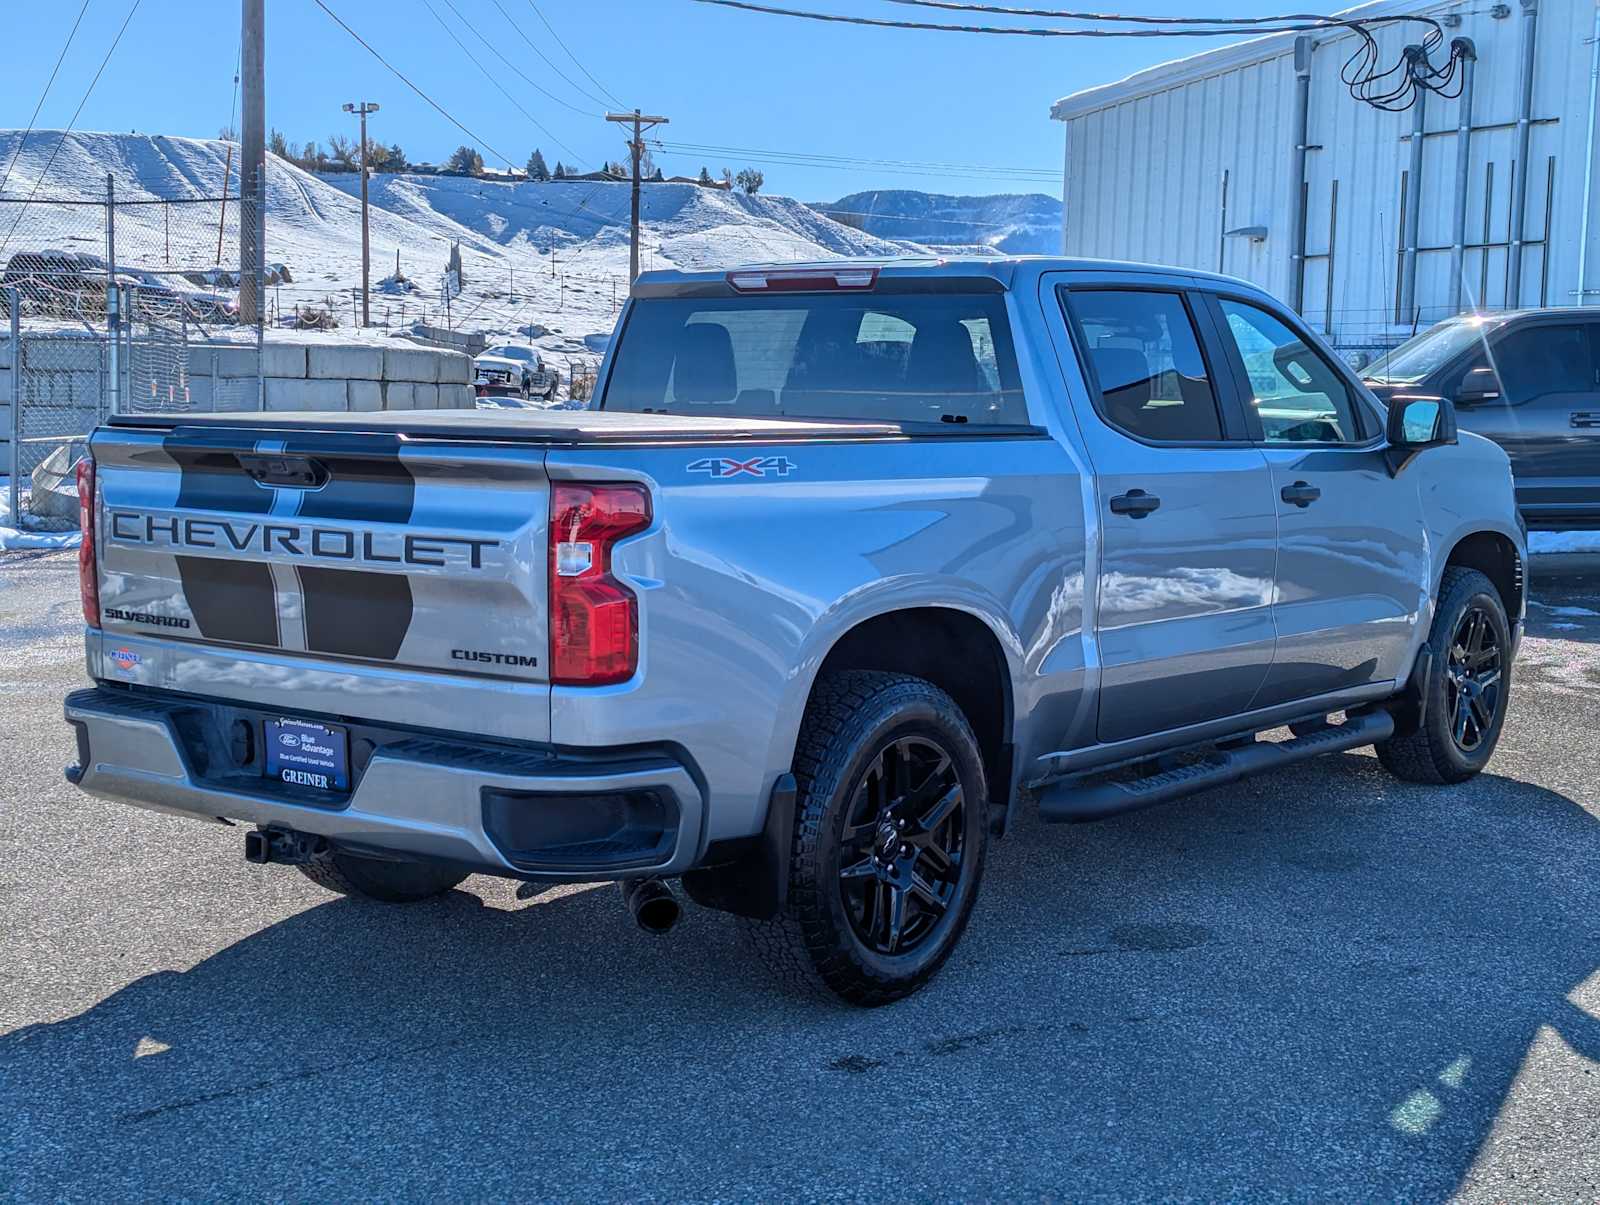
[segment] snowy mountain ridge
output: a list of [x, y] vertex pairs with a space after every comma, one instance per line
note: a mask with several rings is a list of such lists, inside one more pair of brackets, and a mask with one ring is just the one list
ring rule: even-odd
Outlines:
[[934, 248], [1002, 254], [1061, 254], [1063, 209], [1059, 199], [1043, 194], [949, 195], [910, 190], [875, 190], [853, 193], [834, 202], [812, 203], [813, 208], [845, 224], [883, 238], [911, 241]]
[[[481, 330], [492, 340], [523, 334], [549, 353], [591, 357], [609, 335], [628, 284], [630, 187], [623, 183], [563, 182], [506, 184], [469, 178], [398, 174], [371, 178], [372, 318], [393, 327], [424, 315], [444, 323], [444, 269], [453, 244], [460, 243], [464, 286], [450, 301], [449, 322], [458, 329]], [[0, 203], [0, 238], [15, 226], [0, 255], [51, 248], [103, 254], [103, 209], [63, 203], [104, 200], [109, 176], [117, 202], [117, 263], [161, 272], [216, 267], [219, 222], [222, 226], [221, 267], [236, 267], [239, 213], [237, 156], [221, 141], [121, 133], [34, 131], [22, 146], [20, 131], [0, 131], [0, 165], [16, 160]], [[918, 249], [837, 223], [796, 200], [665, 183], [644, 190], [642, 266], [704, 269], [750, 262], [895, 255]], [[358, 175], [317, 176], [269, 155], [266, 186], [266, 260], [287, 265], [294, 281], [268, 290], [275, 314], [292, 315], [295, 306], [329, 306], [348, 331], [362, 262]], [[226, 180], [231, 199], [224, 216], [217, 205], [123, 204], [220, 197]], [[397, 255], [406, 286], [380, 290], [380, 281], [394, 272]], [[38, 205], [11, 204], [35, 193]]]

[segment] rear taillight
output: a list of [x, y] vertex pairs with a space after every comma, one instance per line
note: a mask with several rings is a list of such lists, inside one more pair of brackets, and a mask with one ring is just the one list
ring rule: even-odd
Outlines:
[[81, 540], [79, 551], [79, 569], [80, 591], [84, 621], [95, 628], [100, 625], [100, 606], [98, 590], [94, 519], [95, 511], [95, 464], [87, 455], [78, 461], [76, 477], [78, 493]]
[[636, 596], [610, 573], [612, 549], [619, 540], [643, 530], [652, 521], [649, 493], [640, 485], [554, 484], [550, 528], [550, 670], [552, 683], [571, 685], [600, 685], [625, 681], [633, 675], [638, 663], [638, 612]]

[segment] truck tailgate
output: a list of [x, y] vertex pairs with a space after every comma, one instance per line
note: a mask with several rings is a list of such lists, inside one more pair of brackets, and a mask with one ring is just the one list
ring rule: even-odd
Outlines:
[[434, 441], [394, 433], [185, 425], [166, 429], [102, 429], [91, 442], [97, 466], [99, 580], [103, 633], [96, 676], [293, 710], [383, 720], [521, 740], [548, 738], [546, 486], [543, 446]]

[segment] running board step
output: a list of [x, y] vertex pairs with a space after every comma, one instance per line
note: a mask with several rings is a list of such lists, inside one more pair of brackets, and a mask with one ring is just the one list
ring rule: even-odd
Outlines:
[[1394, 733], [1394, 719], [1388, 711], [1376, 710], [1283, 742], [1258, 742], [1237, 748], [1210, 752], [1199, 761], [1129, 781], [1080, 785], [1081, 780], [1067, 780], [1049, 787], [1039, 796], [1040, 817], [1047, 822], [1072, 823], [1092, 821], [1160, 804], [1240, 780], [1258, 772], [1275, 769], [1314, 757], [1369, 745], [1388, 739]]

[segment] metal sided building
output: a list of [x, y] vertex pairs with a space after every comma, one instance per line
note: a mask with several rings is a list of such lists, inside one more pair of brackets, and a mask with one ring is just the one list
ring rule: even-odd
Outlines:
[[[1340, 73], [1359, 41], [1349, 31], [1275, 34], [1175, 61], [1061, 99], [1051, 113], [1065, 125], [1064, 253], [1190, 266], [1247, 278], [1290, 303], [1353, 359], [1393, 343], [1414, 329], [1464, 309], [1600, 303], [1600, 181], [1596, 180], [1595, 84], [1600, 76], [1600, 13], [1595, 0], [1477, 0], [1422, 7], [1381, 0], [1339, 15], [1364, 19], [1422, 12], [1443, 24], [1446, 41], [1430, 58], [1439, 67], [1455, 38], [1468, 38], [1473, 58], [1462, 61], [1458, 99], [1427, 92], [1406, 112], [1384, 112], [1352, 96]], [[1405, 45], [1421, 42], [1425, 27], [1407, 22], [1375, 27], [1383, 68], [1401, 61]]]

